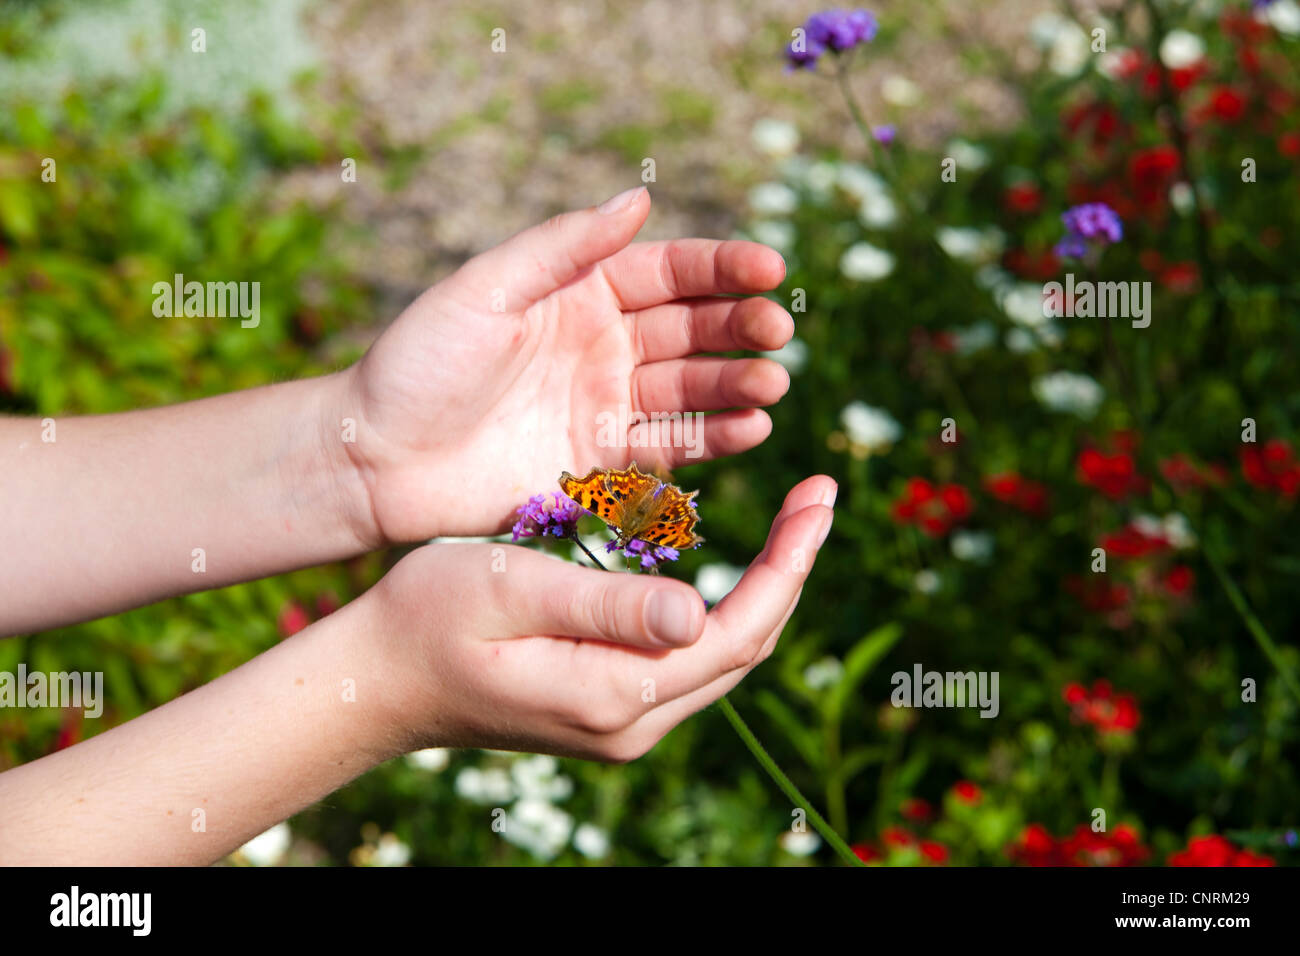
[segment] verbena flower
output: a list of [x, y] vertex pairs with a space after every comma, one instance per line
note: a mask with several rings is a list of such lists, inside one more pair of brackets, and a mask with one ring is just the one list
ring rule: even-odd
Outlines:
[[897, 129], [895, 125], [891, 124], [872, 126], [871, 132], [874, 139], [883, 146], [889, 147], [895, 142], [897, 134]]
[[1105, 203], [1087, 203], [1070, 208], [1061, 216], [1068, 233], [1055, 247], [1056, 254], [1062, 258], [1081, 258], [1093, 247], [1100, 248], [1121, 241], [1123, 237], [1122, 221], [1116, 212]]
[[[579, 517], [584, 513], [582, 508], [567, 496], [557, 493], [547, 494], [543, 493], [530, 498], [525, 506], [516, 510], [520, 517], [512, 527], [512, 540], [517, 541], [524, 537], [540, 537], [552, 535], [558, 538], [568, 538], [574, 536]], [[548, 497], [553, 499], [553, 503], [548, 509], [547, 502]]]
[[[642, 568], [648, 570], [653, 568], [662, 562], [679, 560], [680, 553], [677, 549], [666, 546], [657, 546], [639, 539], [634, 539], [621, 551], [626, 558], [639, 560]], [[618, 540], [607, 542], [603, 549], [608, 553], [613, 553], [620, 550]]]
[[815, 69], [818, 60], [828, 51], [837, 54], [873, 40], [878, 30], [878, 24], [874, 16], [865, 9], [846, 10], [833, 9], [814, 14], [804, 23], [802, 40], [793, 42], [787, 47], [786, 56], [792, 69]]

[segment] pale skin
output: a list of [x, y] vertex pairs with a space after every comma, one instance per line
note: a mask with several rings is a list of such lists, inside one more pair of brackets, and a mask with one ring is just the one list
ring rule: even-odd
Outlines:
[[[98, 617], [164, 598], [440, 536], [490, 535], [509, 528], [516, 507], [570, 469], [689, 464], [681, 448], [601, 447], [594, 424], [601, 411], [723, 411], [704, 420], [703, 459], [744, 451], [765, 439], [771, 423], [759, 407], [777, 401], [789, 386], [785, 370], [766, 359], [726, 359], [701, 353], [780, 348], [794, 330], [788, 313], [759, 294], [785, 276], [780, 256], [759, 244], [702, 240], [632, 244], [650, 209], [649, 195], [640, 188], [525, 231], [473, 260], [415, 300], [355, 366], [332, 375], [152, 410], [56, 421], [56, 441], [43, 443], [39, 420], [0, 419], [1, 508], [0, 634], [27, 633]], [[681, 721], [726, 693], [772, 651], [830, 526], [836, 484], [820, 475], [795, 486], [773, 523], [767, 545], [732, 593], [708, 612], [695, 590], [672, 578], [600, 572], [515, 546], [437, 542], [410, 553], [370, 592], [241, 667], [133, 721], [0, 775], [0, 863], [201, 864], [213, 861], [386, 759], [426, 746], [507, 748], [617, 762], [638, 758]], [[194, 548], [203, 548], [206, 572], [194, 572]], [[357, 440], [342, 440], [349, 418]]]

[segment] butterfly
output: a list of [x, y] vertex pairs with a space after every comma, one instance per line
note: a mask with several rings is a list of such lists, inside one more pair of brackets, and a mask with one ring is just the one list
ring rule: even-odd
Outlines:
[[639, 472], [634, 460], [627, 470], [592, 468], [584, 478], [578, 478], [566, 471], [559, 478], [561, 490], [583, 508], [597, 516], [617, 533], [619, 546], [626, 547], [635, 539], [680, 550], [698, 547], [704, 539], [693, 532], [693, 528], [698, 519], [693, 500], [698, 491], [686, 493], [676, 486]]

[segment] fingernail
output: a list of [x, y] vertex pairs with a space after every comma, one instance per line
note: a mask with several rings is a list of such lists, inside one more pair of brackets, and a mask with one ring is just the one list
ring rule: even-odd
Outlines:
[[822, 500], [822, 504], [829, 508], [833, 508], [837, 498], [838, 488], [837, 484], [833, 483], [829, 489], [823, 493]]
[[608, 199], [597, 207], [598, 212], [605, 215], [615, 214], [629, 207], [640, 192], [646, 188], [643, 186], [638, 186], [620, 193]]
[[824, 543], [831, 529], [833, 522], [833, 516], [828, 515], [825, 520], [824, 524], [819, 534], [816, 548], [820, 549]]
[[681, 646], [690, 642], [694, 636], [690, 627], [691, 613], [691, 600], [689, 596], [675, 589], [661, 589], [651, 594], [645, 607], [645, 622], [651, 637], [668, 646]]

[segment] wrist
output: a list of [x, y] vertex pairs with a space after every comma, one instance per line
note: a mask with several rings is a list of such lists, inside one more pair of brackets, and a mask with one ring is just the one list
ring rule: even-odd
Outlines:
[[320, 441], [332, 482], [337, 491], [338, 519], [356, 540], [358, 553], [374, 551], [391, 544], [378, 521], [375, 509], [375, 469], [367, 459], [361, 447], [364, 420], [356, 385], [356, 364], [342, 371], [329, 374], [317, 380], [322, 388], [319, 409]]

